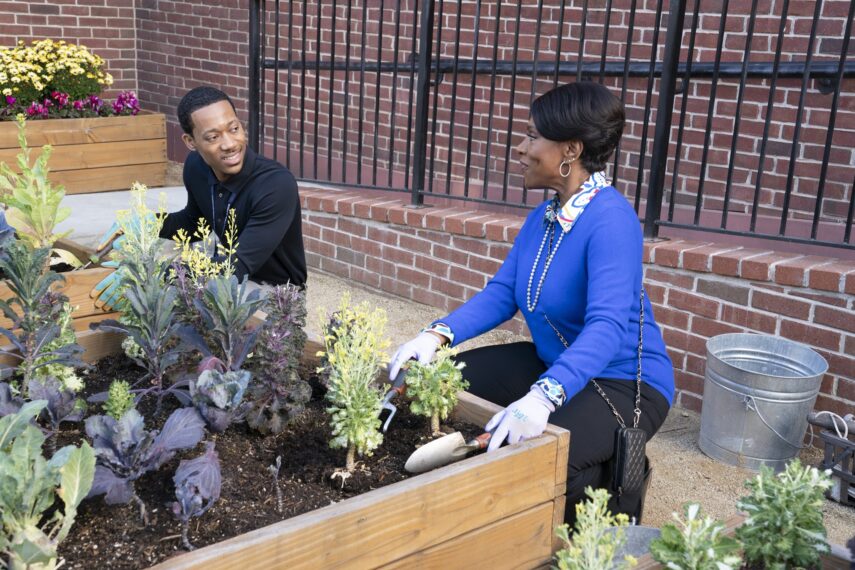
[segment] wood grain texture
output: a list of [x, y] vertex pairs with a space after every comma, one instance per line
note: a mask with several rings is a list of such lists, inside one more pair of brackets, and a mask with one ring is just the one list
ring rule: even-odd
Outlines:
[[[144, 139], [158, 139], [166, 137], [166, 123], [164, 113], [143, 112], [135, 116], [92, 117], [92, 118], [35, 120], [27, 122], [26, 131], [27, 142], [29, 147], [38, 147], [49, 144], [53, 146], [122, 141]], [[0, 149], [18, 149], [18, 132], [17, 123], [13, 121], [2, 121], [0, 125]]]
[[50, 174], [53, 182], [64, 186], [68, 195], [130, 189], [136, 181], [150, 187], [157, 187], [164, 186], [166, 179], [168, 162], [164, 160], [163, 162], [143, 165], [136, 165], [61, 171]]
[[[139, 140], [120, 141], [105, 143], [90, 143], [58, 146], [53, 148], [48, 164], [51, 176], [62, 171], [132, 165], [145, 165], [155, 163], [162, 163], [166, 161], [166, 139], [147, 139]], [[5, 162], [18, 172], [17, 159], [18, 149], [0, 150], [0, 162]], [[33, 148], [29, 159], [33, 161], [42, 153], [41, 149]]]
[[507, 518], [381, 567], [385, 570], [406, 570], [417, 568], [424, 570], [444, 570], [452, 568], [479, 568], [528, 569], [548, 565], [552, 556], [551, 541], [551, 518], [555, 504], [548, 502]]

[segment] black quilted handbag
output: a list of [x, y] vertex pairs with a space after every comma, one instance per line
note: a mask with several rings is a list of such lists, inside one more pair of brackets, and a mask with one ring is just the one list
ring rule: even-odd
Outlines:
[[640, 492], [644, 486], [646, 461], [645, 450], [647, 435], [643, 429], [632, 427], [621, 427], [616, 430], [615, 439], [615, 451], [613, 459], [612, 488], [619, 495], [625, 494], [635, 494]]

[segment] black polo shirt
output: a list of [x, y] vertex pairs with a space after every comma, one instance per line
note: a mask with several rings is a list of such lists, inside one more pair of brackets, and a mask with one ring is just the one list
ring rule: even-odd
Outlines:
[[190, 235], [195, 231], [199, 218], [204, 218], [223, 243], [227, 207], [234, 208], [238, 232], [237, 260], [235, 274], [241, 280], [247, 275], [254, 281], [277, 285], [290, 282], [301, 287], [305, 285], [307, 272], [301, 227], [301, 212], [296, 181], [288, 169], [279, 163], [261, 156], [247, 146], [243, 165], [239, 173], [222, 182], [218, 181], [212, 170], [197, 152], [191, 152], [184, 163], [183, 178], [188, 194], [187, 204], [184, 209], [166, 216], [160, 237], [171, 239], [181, 227]]

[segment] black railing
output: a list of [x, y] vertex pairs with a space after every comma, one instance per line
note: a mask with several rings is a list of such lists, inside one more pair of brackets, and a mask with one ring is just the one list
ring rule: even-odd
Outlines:
[[[705, 12], [699, 0], [687, 11], [687, 0], [671, 1], [666, 18], [662, 0], [607, 0], [604, 6], [585, 0], [581, 8], [564, 0], [538, 0], [536, 7], [527, 2], [435, 0], [274, 2], [254, 0], [250, 12], [250, 138], [256, 147], [286, 163], [299, 179], [351, 187], [409, 192], [414, 205], [439, 198], [527, 209], [547, 196], [526, 191], [513, 167], [514, 136], [524, 132], [528, 105], [536, 95], [561, 81], [597, 80], [620, 92], [628, 111], [628, 126], [609, 173], [640, 213], [647, 237], [654, 238], [663, 227], [855, 249], [851, 231], [855, 209], [852, 92], [855, 63], [849, 56], [855, 0], [842, 15], [838, 3], [817, 0], [810, 15], [799, 5], [790, 13], [789, 2], [775, 3], [775, 14], [726, 1], [718, 13]], [[701, 17], [717, 26], [700, 27]]]

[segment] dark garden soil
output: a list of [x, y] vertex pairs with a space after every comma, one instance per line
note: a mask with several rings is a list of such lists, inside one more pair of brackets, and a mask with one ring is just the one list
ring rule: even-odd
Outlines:
[[[304, 414], [281, 434], [264, 436], [242, 424], [230, 427], [224, 434], [208, 435], [208, 439], [215, 441], [222, 469], [222, 493], [217, 503], [200, 518], [191, 519], [190, 538], [195, 547], [202, 547], [292, 517], [407, 478], [403, 465], [415, 448], [430, 440], [428, 418], [411, 415], [404, 402], [398, 402], [398, 411], [382, 444], [371, 457], [360, 457], [355, 473], [343, 482], [330, 476], [345, 464], [345, 450], [329, 448], [330, 431], [322, 397], [323, 389], [314, 377], [305, 373], [313, 387], [313, 398]], [[145, 568], [182, 552], [179, 523], [173, 516], [168, 505], [175, 500], [172, 478], [180, 459], [200, 456], [205, 446], [201, 442], [196, 449], [181, 453], [155, 473], [149, 473], [135, 483], [136, 492], [148, 506], [151, 526], [143, 527], [136, 504], [107, 506], [102, 496], [86, 500], [81, 504], [73, 529], [58, 551], [69, 569], [118, 568]], [[122, 379], [133, 383], [143, 372], [122, 355], [104, 358], [87, 377], [86, 394], [103, 392], [113, 379]], [[146, 418], [146, 428], [159, 427], [177, 405], [172, 398], [165, 400], [162, 416], [153, 419], [154, 397], [140, 403], [138, 409]], [[274, 464], [277, 456], [283, 457], [279, 480], [284, 501], [282, 512], [278, 511], [276, 490], [268, 467]], [[83, 437], [82, 423], [66, 429], [60, 434], [59, 446], [78, 442]], [[452, 423], [451, 427], [470, 437], [480, 434], [480, 426]], [[100, 413], [100, 404], [90, 404], [90, 414]]]

